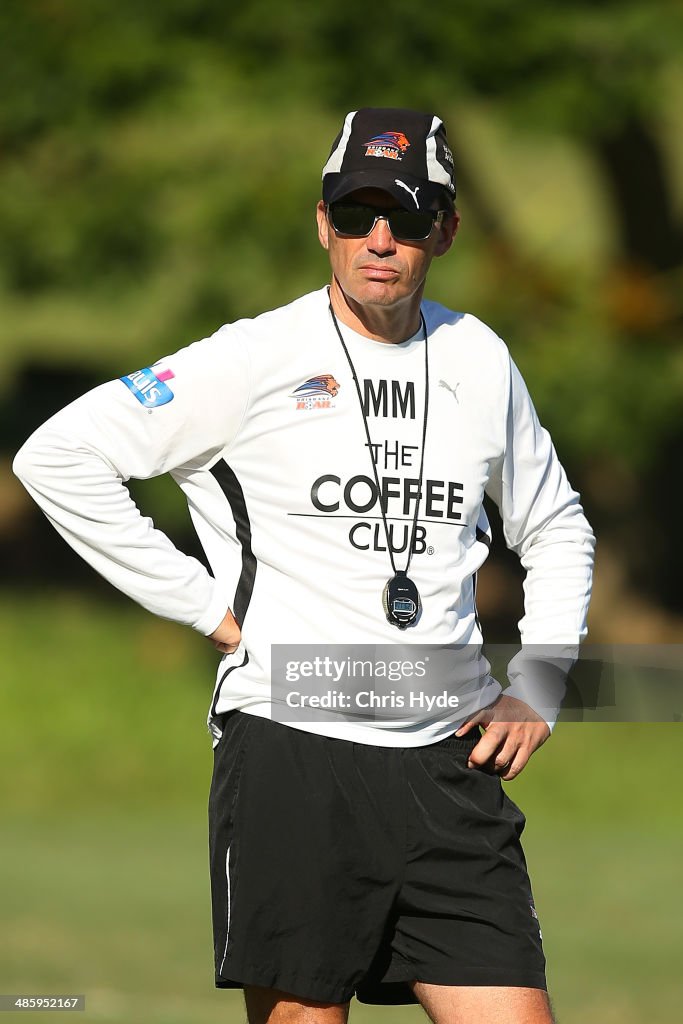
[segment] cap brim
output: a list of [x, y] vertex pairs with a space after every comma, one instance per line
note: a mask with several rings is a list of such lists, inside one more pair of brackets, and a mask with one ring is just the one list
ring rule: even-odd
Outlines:
[[399, 165], [394, 173], [388, 172], [386, 168], [377, 168], [345, 173], [327, 173], [323, 179], [322, 197], [325, 203], [335, 202], [358, 190], [368, 188], [376, 188], [389, 193], [406, 209], [421, 212], [445, 209], [452, 210], [454, 204], [445, 187], [401, 172]]

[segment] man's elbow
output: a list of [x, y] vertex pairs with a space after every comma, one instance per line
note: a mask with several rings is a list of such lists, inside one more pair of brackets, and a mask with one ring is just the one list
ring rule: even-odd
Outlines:
[[40, 435], [40, 430], [28, 438], [16, 454], [12, 463], [12, 470], [14, 474], [25, 486], [36, 485], [49, 467], [50, 463], [50, 447]]
[[30, 482], [35, 472], [36, 466], [36, 460], [34, 448], [31, 437], [19, 450], [14, 457], [12, 464], [12, 470], [15, 476], [24, 484]]
[[577, 557], [592, 562], [594, 558], [596, 543], [596, 536], [581, 507], [577, 502], [563, 509], [559, 513], [549, 517], [534, 529], [529, 531], [517, 550], [523, 564], [544, 553], [556, 552], [558, 557]]

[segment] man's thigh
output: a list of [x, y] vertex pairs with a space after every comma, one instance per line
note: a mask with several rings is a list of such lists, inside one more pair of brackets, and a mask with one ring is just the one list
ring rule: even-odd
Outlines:
[[382, 987], [388, 983], [419, 981], [426, 985], [482, 991], [486, 989], [546, 990], [545, 962], [539, 925], [520, 839], [525, 820], [521, 810], [506, 796], [498, 777], [467, 767], [467, 752], [452, 738], [434, 746], [405, 753], [407, 823], [405, 868], [390, 945], [392, 955], [376, 965], [356, 990], [359, 1000], [382, 1003]]
[[[439, 986], [416, 982], [410, 987], [434, 1024], [471, 1024], [474, 1020], [481, 1024], [555, 1024], [547, 994], [543, 989], [473, 986], [469, 987]], [[246, 986], [244, 995], [249, 1024], [347, 1024], [350, 1004], [330, 1004], [302, 1000], [278, 990]]]
[[329, 1004], [312, 1001], [303, 1001], [292, 995], [273, 989], [248, 986], [244, 991], [248, 1020], [248, 1024], [347, 1024], [350, 1003], [338, 1004]]
[[475, 1021], [479, 1024], [553, 1024], [554, 1020], [546, 990], [532, 988], [471, 986], [456, 987], [432, 985], [415, 981], [410, 987], [434, 1024], [470, 1024]]
[[223, 737], [215, 751], [215, 768], [210, 801], [210, 830], [216, 983], [218, 987], [252, 987], [286, 992], [304, 1001], [341, 1005], [350, 999], [382, 946], [403, 870], [403, 793], [399, 751], [389, 753], [394, 770], [389, 772], [385, 749], [333, 740], [245, 714], [236, 714], [226, 724]]

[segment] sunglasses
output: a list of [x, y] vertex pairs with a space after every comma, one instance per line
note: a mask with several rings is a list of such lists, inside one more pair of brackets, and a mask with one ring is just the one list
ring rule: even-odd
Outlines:
[[372, 231], [378, 220], [385, 220], [393, 237], [399, 241], [420, 241], [428, 238], [435, 223], [440, 225], [445, 211], [415, 212], [401, 208], [388, 209], [365, 204], [340, 202], [328, 204], [328, 209], [330, 220], [334, 229], [338, 234], [350, 237], [367, 237]]

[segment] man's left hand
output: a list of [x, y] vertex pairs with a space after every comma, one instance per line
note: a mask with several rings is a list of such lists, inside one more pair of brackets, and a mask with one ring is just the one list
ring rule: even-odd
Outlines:
[[486, 731], [469, 755], [468, 767], [484, 769], [499, 775], [504, 781], [510, 781], [520, 774], [531, 756], [550, 736], [550, 729], [546, 722], [523, 701], [503, 694], [491, 705], [481, 710], [458, 729], [455, 735], [463, 736], [480, 724]]

